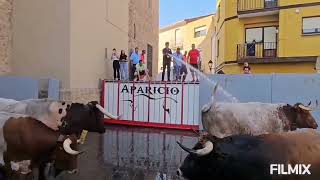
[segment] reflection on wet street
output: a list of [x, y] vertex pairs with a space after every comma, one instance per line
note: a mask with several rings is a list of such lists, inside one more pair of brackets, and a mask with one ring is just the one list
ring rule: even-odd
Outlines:
[[176, 141], [179, 141], [188, 146], [193, 146], [197, 140], [193, 132], [167, 130], [149, 129], [139, 128], [117, 127], [113, 126], [107, 128], [105, 135], [89, 134], [86, 143], [80, 148], [87, 152], [79, 157], [79, 173], [75, 175], [69, 175], [63, 174], [56, 179], [63, 180], [146, 180], [173, 180], [177, 179], [176, 174], [176, 170], [186, 156], [186, 153], [177, 146]]

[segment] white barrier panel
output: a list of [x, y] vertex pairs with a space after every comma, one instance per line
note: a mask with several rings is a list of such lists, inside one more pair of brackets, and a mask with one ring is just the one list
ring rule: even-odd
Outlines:
[[181, 129], [198, 129], [200, 117], [199, 100], [199, 83], [172, 83], [150, 82], [123, 82], [105, 81], [103, 87], [102, 103], [107, 110], [113, 114], [121, 115], [121, 119], [117, 120], [106, 120], [106, 123], [121, 124], [142, 126], [153, 127]]

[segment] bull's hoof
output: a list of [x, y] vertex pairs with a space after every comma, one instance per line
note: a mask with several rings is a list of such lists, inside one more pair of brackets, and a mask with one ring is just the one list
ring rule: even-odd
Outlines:
[[0, 167], [0, 180], [6, 180], [7, 179], [5, 171], [5, 168], [4, 167]]

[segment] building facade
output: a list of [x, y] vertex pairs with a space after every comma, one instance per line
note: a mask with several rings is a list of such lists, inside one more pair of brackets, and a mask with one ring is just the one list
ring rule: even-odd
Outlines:
[[216, 35], [217, 53], [216, 72], [223, 72], [227, 74], [237, 74], [242, 73], [242, 66], [244, 62], [250, 62], [253, 73], [312, 73], [316, 72], [316, 61], [318, 56], [320, 56], [320, 15], [319, 0], [222, 0], [218, 2], [216, 18]]
[[215, 51], [214, 42], [214, 15], [206, 15], [208, 16], [203, 16], [190, 19], [186, 19], [175, 24], [160, 29], [159, 36], [159, 57], [158, 72], [161, 72], [163, 58], [162, 57], [162, 50], [165, 46], [165, 42], [169, 42], [171, 47], [174, 51], [178, 48], [180, 48], [182, 53], [191, 49], [191, 45], [195, 44], [197, 49], [199, 49], [201, 53], [201, 58], [202, 62], [201, 69], [209, 74], [210, 70], [207, 63], [211, 60], [216, 56], [214, 55]]
[[[113, 79], [113, 71], [111, 57], [112, 49], [123, 50], [128, 52], [131, 47], [131, 18], [129, 18], [138, 6], [131, 6], [133, 0], [98, 0], [94, 1], [80, 0], [75, 1], [69, 0], [30, 0], [26, 1], [22, 0], [13, 0], [12, 25], [11, 31], [12, 35], [12, 54], [10, 59], [11, 71], [9, 75], [25, 76], [36, 78], [54, 78], [61, 81], [61, 98], [65, 100], [75, 100], [83, 102], [100, 99], [100, 83], [102, 79]], [[152, 20], [157, 19], [157, 21], [153, 22], [154, 25], [147, 28], [140, 28], [138, 33], [147, 34], [154, 28], [154, 33], [158, 31], [158, 11], [147, 14], [138, 16], [143, 22], [143, 18]], [[159, 33], [155, 33], [152, 40], [149, 41], [150, 36], [137, 36], [135, 39], [140, 42], [148, 42], [156, 47]], [[153, 1], [152, 8], [145, 11], [151, 11], [159, 8], [158, 1]], [[156, 58], [151, 60], [156, 62]]]
[[129, 9], [129, 52], [132, 52], [137, 46], [141, 52], [141, 50], [146, 50], [146, 61], [149, 72], [154, 78], [157, 74], [158, 64], [158, 53], [159, 31], [159, 0], [130, 0]]
[[0, 1], [0, 75], [4, 75], [9, 73], [10, 71], [10, 62], [12, 39], [11, 40], [12, 34], [12, 30], [11, 32], [12, 24], [12, 11], [13, 7], [12, 4], [12, 0], [2, 0], [4, 1]]

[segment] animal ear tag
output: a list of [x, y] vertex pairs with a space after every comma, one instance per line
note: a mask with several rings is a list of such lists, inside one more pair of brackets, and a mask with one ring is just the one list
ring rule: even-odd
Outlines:
[[87, 130], [83, 130], [81, 134], [79, 143], [81, 144], [85, 144], [83, 143], [85, 142], [88, 131]]

